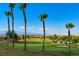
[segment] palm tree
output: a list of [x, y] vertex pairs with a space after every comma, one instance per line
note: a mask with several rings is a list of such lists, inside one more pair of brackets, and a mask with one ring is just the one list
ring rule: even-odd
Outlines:
[[15, 6], [15, 4], [14, 3], [10, 3], [9, 6], [10, 9], [12, 14], [12, 33], [13, 33], [12, 35], [13, 39], [12, 37], [13, 44], [12, 42], [13, 49], [14, 47], [14, 18], [13, 9]]
[[45, 19], [49, 16], [45, 13], [44, 13], [39, 16], [41, 17], [39, 17], [42, 22], [43, 26], [43, 51], [44, 53], [44, 49], [45, 39]]
[[25, 10], [27, 6], [27, 4], [23, 3], [21, 4], [20, 5], [20, 9], [22, 10], [24, 18], [24, 24], [25, 30], [24, 41], [24, 50], [26, 50], [26, 37], [27, 39], [26, 32], [26, 24], [27, 18], [26, 20], [26, 16], [25, 12], [26, 14]]
[[71, 42], [70, 37], [70, 31], [74, 26], [74, 24], [70, 23], [69, 23], [64, 26], [68, 29], [68, 33], [69, 41], [69, 55], [70, 53], [70, 40]]
[[[9, 33], [10, 35], [10, 21], [9, 17], [12, 15], [10, 11], [6, 11], [8, 12], [5, 12], [6, 17], [7, 15], [8, 23], [7, 21], [8, 25], [8, 35]], [[9, 38], [9, 34], [8, 36], [8, 40]], [[7, 45], [8, 47], [8, 44]]]

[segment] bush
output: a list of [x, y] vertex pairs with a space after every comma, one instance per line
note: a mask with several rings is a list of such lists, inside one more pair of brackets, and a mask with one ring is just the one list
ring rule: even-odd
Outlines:
[[18, 39], [19, 37], [17, 34], [17, 33], [14, 32], [14, 36], [12, 36], [12, 32], [9, 33], [8, 31], [6, 34], [7, 38], [8, 36], [9, 38], [10, 39], [14, 38], [15, 43]]

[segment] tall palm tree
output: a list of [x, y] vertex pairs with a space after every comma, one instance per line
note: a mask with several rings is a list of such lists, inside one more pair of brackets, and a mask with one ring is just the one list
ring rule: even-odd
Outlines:
[[10, 3], [9, 6], [10, 9], [12, 14], [12, 31], [13, 35], [12, 33], [12, 40], [13, 42], [12, 45], [14, 49], [14, 18], [13, 9], [15, 6], [15, 4], [14, 3]]
[[[6, 11], [8, 12], [5, 12], [6, 17], [7, 15], [7, 19], [8, 23], [7, 21], [8, 25], [8, 35], [9, 33], [10, 35], [10, 21], [9, 17], [12, 15], [10, 11]], [[8, 36], [8, 40], [9, 38], [9, 34]], [[7, 45], [8, 47], [8, 44]]]
[[74, 24], [70, 23], [69, 23], [64, 26], [68, 29], [68, 33], [69, 41], [69, 55], [70, 53], [70, 45], [71, 37], [70, 39], [71, 35], [70, 37], [70, 31], [74, 26]]
[[25, 10], [27, 6], [27, 4], [23, 3], [21, 4], [20, 5], [20, 9], [22, 10], [24, 18], [24, 24], [25, 30], [24, 41], [24, 50], [26, 50], [26, 38], [27, 40], [26, 31], [26, 23], [27, 19], [26, 18], [26, 14]]
[[42, 22], [43, 26], [43, 51], [44, 53], [44, 49], [45, 39], [45, 19], [49, 16], [45, 13], [44, 13], [39, 16], [39, 17]]

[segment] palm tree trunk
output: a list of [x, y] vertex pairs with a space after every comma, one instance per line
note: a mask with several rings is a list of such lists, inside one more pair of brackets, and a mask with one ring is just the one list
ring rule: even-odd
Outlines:
[[[10, 34], [10, 24], [9, 15], [8, 17], [8, 33], [9, 34]], [[8, 46], [8, 41], [10, 37], [9, 36], [8, 34], [8, 37], [7, 42], [7, 48]]]
[[14, 49], [14, 20], [13, 9], [11, 7], [12, 19], [12, 45]]
[[69, 55], [70, 53], [70, 29], [68, 29], [68, 33], [69, 41]]
[[10, 34], [10, 21], [8, 16], [8, 31]]
[[44, 47], [45, 43], [45, 23], [43, 19], [43, 33], [44, 31], [43, 36], [43, 53], [44, 51], [45, 45]]
[[26, 38], [27, 40], [26, 31], [26, 19], [25, 10], [23, 10], [24, 21], [25, 31], [24, 42], [24, 50], [26, 50]]

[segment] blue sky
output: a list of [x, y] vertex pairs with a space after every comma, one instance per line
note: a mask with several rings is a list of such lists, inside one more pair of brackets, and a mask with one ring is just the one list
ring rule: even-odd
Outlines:
[[[69, 22], [71, 22], [76, 26], [72, 29], [71, 34], [79, 34], [79, 4], [74, 3], [76, 4], [71, 3], [73, 4], [61, 3], [57, 4], [59, 3], [55, 4], [57, 3], [49, 3], [51, 4], [47, 3], [36, 3], [38, 4], [33, 3], [33, 4], [31, 3], [27, 5], [26, 13], [27, 19], [27, 33], [30, 34], [28, 33], [33, 34], [42, 34], [42, 23], [39, 18], [39, 15], [42, 13], [47, 13], [48, 15], [48, 16], [45, 22], [46, 24], [46, 34], [60, 34], [58, 35], [62, 34], [60, 35], [65, 34], [67, 34], [67, 29], [65, 28], [65, 24]], [[18, 7], [19, 7], [19, 3], [18, 5], [17, 3], [14, 9], [15, 26], [15, 31], [19, 33], [24, 33], [24, 20], [22, 12]], [[7, 18], [4, 13], [6, 11], [10, 10], [8, 6], [9, 5], [4, 3], [0, 4], [0, 31], [1, 35], [2, 33], [7, 31]], [[12, 25], [11, 21], [12, 21], [10, 17], [10, 22]]]

